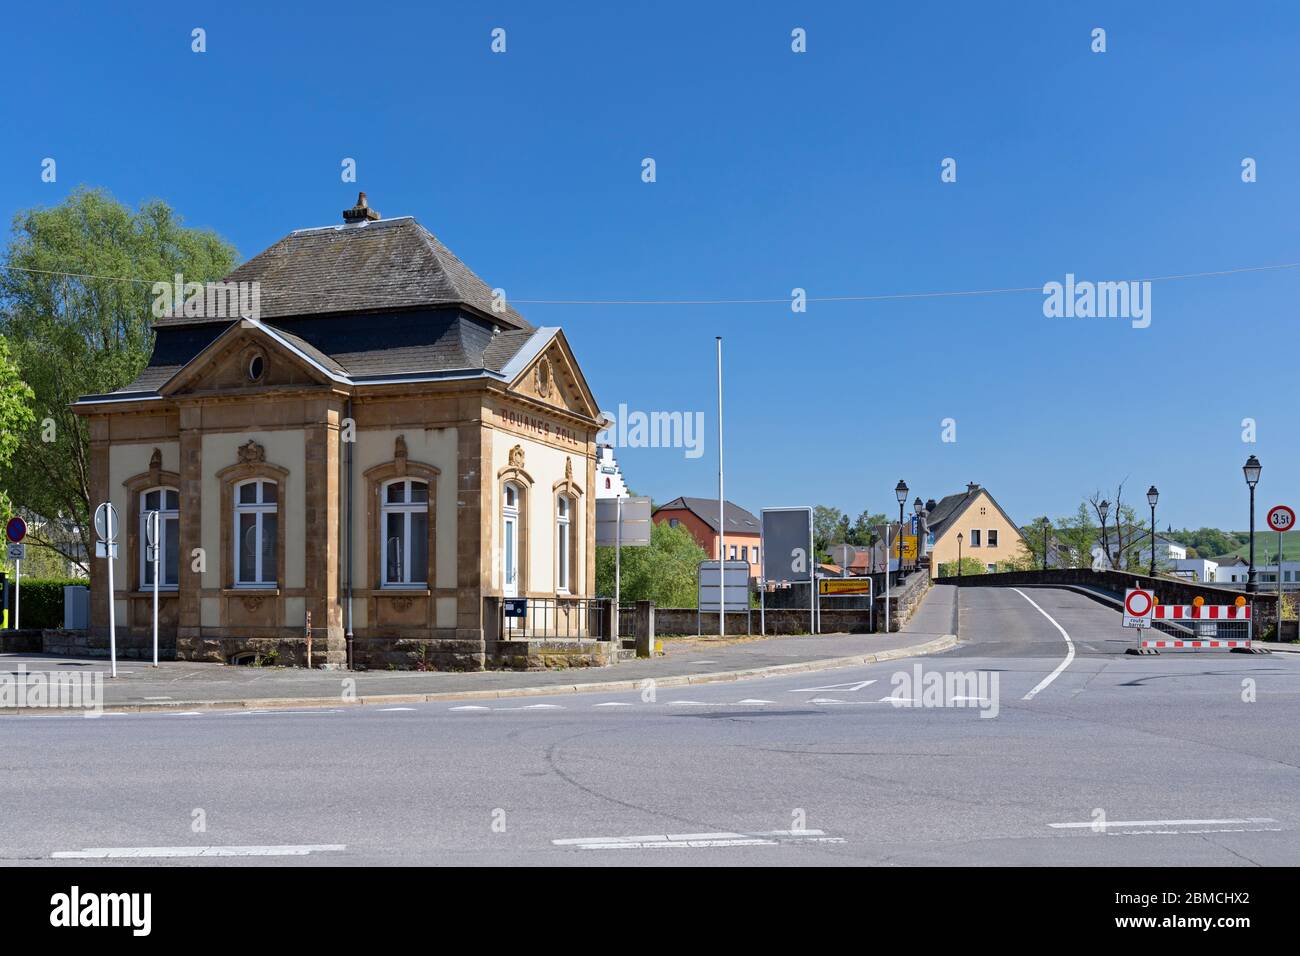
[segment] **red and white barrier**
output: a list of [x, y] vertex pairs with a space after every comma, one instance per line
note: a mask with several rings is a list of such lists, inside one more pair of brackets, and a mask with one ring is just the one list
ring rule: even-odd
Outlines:
[[1168, 620], [1250, 620], [1250, 606], [1222, 605], [1158, 605], [1154, 609], [1154, 618]]
[[1169, 639], [1161, 640], [1145, 639], [1140, 641], [1140, 647], [1147, 648], [1167, 648], [1171, 649], [1180, 648], [1205, 648], [1209, 649], [1226, 648], [1248, 648], [1252, 647], [1250, 639], [1234, 640], [1187, 640]]

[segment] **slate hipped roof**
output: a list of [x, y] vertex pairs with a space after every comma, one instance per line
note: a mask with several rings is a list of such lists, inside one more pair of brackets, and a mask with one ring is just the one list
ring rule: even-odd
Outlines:
[[[411, 216], [384, 220], [366, 206], [363, 193], [356, 207], [344, 213], [345, 225], [296, 230], [233, 271], [223, 282], [259, 282], [259, 326], [335, 378], [356, 383], [397, 378], [489, 375], [501, 378], [515, 360], [537, 352], [558, 330], [534, 328], [512, 308], [493, 312], [491, 289]], [[108, 396], [87, 396], [83, 401], [150, 398], [214, 341], [242, 320], [236, 318], [172, 315], [157, 320], [154, 350], [148, 365], [133, 382]]]
[[[533, 328], [511, 307], [493, 313], [491, 289], [412, 216], [296, 230], [230, 273], [223, 281], [261, 283], [261, 320], [270, 321], [284, 317], [425, 307], [468, 306], [503, 327], [526, 329]], [[203, 324], [214, 320], [201, 317], [170, 316], [157, 321], [157, 327]]]
[[[717, 499], [711, 499], [691, 497], [679, 497], [655, 509], [655, 514], [668, 510], [688, 510], [702, 521], [716, 533], [720, 532], [718, 521], [719, 509]], [[753, 514], [729, 501], [725, 501], [724, 512], [726, 523], [725, 533], [760, 535], [759, 521]]]

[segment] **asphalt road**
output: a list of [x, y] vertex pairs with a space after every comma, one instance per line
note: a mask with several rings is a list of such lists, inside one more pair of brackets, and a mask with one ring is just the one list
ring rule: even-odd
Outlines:
[[[1300, 851], [1300, 655], [1203, 653], [1126, 657], [1118, 613], [1072, 591], [969, 588], [960, 592], [960, 647], [943, 655], [817, 673], [645, 692], [327, 710], [0, 718], [0, 862], [101, 866], [126, 863], [211, 864], [816, 865], [865, 864], [1295, 865]], [[926, 674], [974, 680], [926, 700]]]

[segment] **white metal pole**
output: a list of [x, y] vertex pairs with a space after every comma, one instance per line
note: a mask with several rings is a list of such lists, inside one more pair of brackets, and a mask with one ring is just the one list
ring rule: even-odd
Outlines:
[[14, 630], [19, 629], [20, 625], [19, 613], [20, 607], [21, 560], [15, 559], [15, 597]]
[[725, 636], [725, 574], [726, 552], [723, 448], [723, 396], [722, 373], [722, 336], [716, 336], [717, 358], [718, 406], [718, 460], [719, 504], [719, 586], [720, 595], [719, 616], [719, 637]]
[[810, 514], [809, 530], [810, 534], [807, 556], [807, 564], [809, 576], [810, 596], [810, 631], [814, 634], [818, 633], [817, 610], [817, 602], [816, 565], [814, 551], [814, 540], [812, 523]]
[[160, 564], [159, 560], [161, 548], [160, 535], [160, 515], [157, 510], [151, 513], [151, 525], [152, 529], [154, 574], [153, 589], [153, 666], [158, 667], [158, 641], [159, 621], [159, 578]]
[[107, 558], [108, 600], [111, 670], [111, 677], [116, 678], [117, 671], [115, 635], [115, 598], [113, 568], [113, 551], [114, 533], [112, 516], [113, 511], [110, 505], [105, 518], [105, 524], [108, 531], [108, 536], [105, 544]]
[[617, 648], [621, 646], [620, 642], [621, 606], [621, 505], [622, 499], [620, 495], [616, 500], [616, 580], [614, 610], [614, 638]]
[[[885, 612], [885, 626], [884, 630], [887, 635], [890, 631], [890, 609], [889, 605], [890, 589], [889, 553], [890, 553], [888, 538], [888, 520], [885, 527], [886, 532], [885, 537], [886, 542], [884, 567], [885, 583], [884, 610]], [[901, 525], [898, 532], [901, 534]]]

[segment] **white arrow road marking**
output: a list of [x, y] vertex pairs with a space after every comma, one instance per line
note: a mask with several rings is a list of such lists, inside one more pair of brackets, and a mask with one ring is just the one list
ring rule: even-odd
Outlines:
[[1166, 819], [1131, 821], [1119, 821], [1099, 820], [1083, 822], [1069, 822], [1048, 824], [1049, 828], [1064, 829], [1073, 829], [1094, 828], [1101, 830], [1122, 827], [1183, 826], [1205, 826], [1216, 825], [1277, 823], [1274, 818], [1226, 818], [1224, 819]]
[[1075, 657], [1075, 650], [1073, 642], [1068, 634], [1060, 624], [1022, 591], [1016, 588], [1012, 588], [1051, 623], [1060, 633], [1066, 642], [1067, 646], [1067, 655], [1057, 668], [1021, 699], [1028, 701], [1033, 699], [1041, 691], [1051, 684], [1069, 665]]
[[55, 859], [184, 858], [203, 857], [305, 856], [321, 852], [340, 852], [346, 850], [346, 845], [330, 845], [198, 846], [85, 848], [81, 850], [55, 851], [50, 856]]
[[808, 692], [815, 692], [838, 691], [851, 692], [860, 690], [872, 684], [876, 683], [876, 679], [870, 679], [857, 682], [851, 682], [810, 688], [796, 689], [788, 691], [797, 693]]

